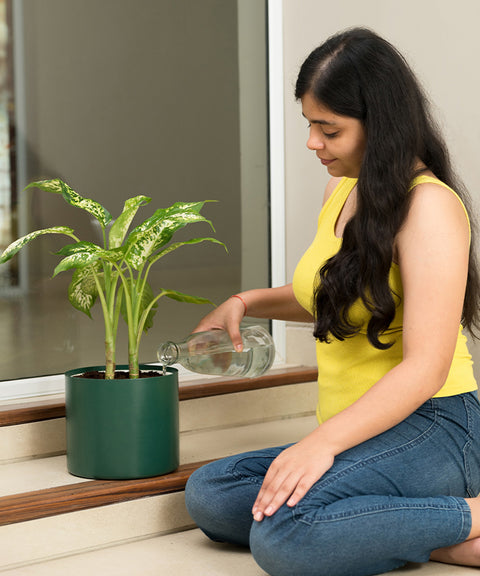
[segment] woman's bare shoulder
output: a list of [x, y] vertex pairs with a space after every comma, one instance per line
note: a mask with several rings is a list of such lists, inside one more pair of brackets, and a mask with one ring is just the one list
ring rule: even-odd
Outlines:
[[451, 190], [440, 183], [430, 182], [424, 182], [417, 185], [413, 190], [408, 215], [397, 237], [396, 245], [402, 252], [402, 246], [417, 250], [424, 248], [432, 251], [441, 250], [446, 255], [451, 247], [461, 244], [468, 252], [469, 238], [469, 224], [465, 209], [459, 197]]
[[323, 205], [324, 205], [332, 194], [335, 189], [341, 181], [343, 179], [340, 177], [332, 177], [327, 184], [327, 185], [325, 189], [323, 201]]
[[426, 220], [430, 221], [438, 227], [443, 223], [447, 226], [450, 225], [455, 225], [461, 228], [468, 228], [468, 221], [465, 208], [459, 196], [440, 182], [429, 181], [420, 183], [412, 189], [412, 195], [409, 212], [409, 217], [414, 221], [416, 217], [422, 221]]

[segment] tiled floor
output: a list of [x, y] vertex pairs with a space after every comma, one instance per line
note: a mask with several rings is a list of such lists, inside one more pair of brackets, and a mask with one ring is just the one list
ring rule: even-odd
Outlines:
[[[185, 532], [134, 542], [115, 547], [90, 552], [66, 558], [61, 558], [38, 564], [5, 571], [2, 576], [81, 576], [100, 574], [107, 576], [265, 576], [265, 572], [258, 567], [248, 551], [230, 546], [212, 543], [198, 530], [190, 530]], [[472, 576], [479, 573], [476, 568], [456, 567], [432, 562], [427, 564], [413, 564], [388, 574], [402, 576]]]

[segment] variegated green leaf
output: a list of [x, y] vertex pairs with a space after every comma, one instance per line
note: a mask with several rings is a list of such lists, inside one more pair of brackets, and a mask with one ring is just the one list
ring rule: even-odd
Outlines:
[[205, 237], [203, 238], [197, 238], [171, 244], [156, 255], [152, 260], [154, 262], [162, 257], [184, 245], [188, 245], [200, 243], [206, 241], [212, 242], [224, 246], [225, 250], [227, 249], [224, 243], [214, 238]]
[[99, 246], [93, 243], [85, 241], [81, 241], [69, 244], [64, 246], [55, 253], [56, 255], [69, 256], [73, 254], [86, 252], [93, 253], [97, 253], [103, 250]]
[[[111, 250], [104, 250], [97, 245], [86, 241], [83, 241], [72, 244], [66, 245], [56, 252], [57, 255], [67, 256], [71, 256], [75, 254], [94, 254], [98, 255], [99, 259], [105, 260], [109, 262], [117, 262], [123, 259], [125, 249], [122, 247]], [[85, 263], [89, 264], [90, 262]]]
[[81, 208], [94, 216], [100, 223], [104, 229], [112, 219], [111, 214], [102, 206], [94, 200], [82, 197], [69, 186], [59, 178], [34, 182], [28, 185], [26, 189], [35, 187], [48, 192], [60, 194], [62, 195], [66, 202], [75, 207]]
[[82, 268], [91, 264], [92, 264], [100, 259], [103, 251], [94, 245], [97, 250], [93, 250], [88, 247], [83, 250], [76, 251], [65, 257], [56, 267], [54, 271], [53, 277], [64, 271], [74, 268]]
[[38, 181], [31, 183], [25, 187], [25, 190], [32, 188], [38, 188], [45, 191], [58, 194], [62, 194], [62, 188], [61, 183], [62, 181], [58, 178], [55, 179]]
[[71, 304], [77, 309], [83, 312], [91, 318], [90, 310], [93, 306], [98, 295], [97, 287], [94, 279], [92, 267], [84, 267], [86, 268], [77, 269], [73, 274], [71, 282], [68, 291], [68, 297]]
[[170, 290], [163, 290], [163, 295], [167, 297], [177, 301], [190, 303], [201, 304], [206, 304], [215, 305], [210, 300], [202, 297], [197, 297], [189, 295], [184, 294], [176, 291]]
[[120, 261], [124, 259], [125, 252], [126, 248], [121, 246], [117, 248], [108, 250], [102, 250], [101, 254], [101, 258], [109, 262], [116, 262]]
[[188, 224], [201, 221], [209, 223], [213, 227], [210, 221], [198, 213], [206, 202], [196, 202], [194, 203], [177, 203], [166, 209], [160, 209], [155, 212], [152, 217], [147, 220], [131, 232], [126, 242], [127, 249], [126, 256], [126, 261], [136, 270], [140, 269], [148, 258], [164, 245], [168, 243], [172, 237], [174, 233]]
[[83, 268], [99, 260], [99, 255], [83, 253], [79, 253], [65, 258], [56, 266], [52, 277], [54, 277], [60, 273], [74, 268]]
[[54, 178], [56, 179], [45, 180], [33, 182], [26, 186], [25, 190], [32, 188], [38, 188], [45, 191], [58, 194], [62, 194], [62, 185], [61, 187], [62, 181], [58, 178]]
[[112, 225], [109, 234], [109, 248], [115, 248], [121, 246], [133, 219], [140, 206], [147, 204], [151, 201], [151, 198], [144, 196], [138, 196], [129, 199], [125, 202], [123, 210], [121, 214]]
[[73, 237], [74, 230], [68, 227], [58, 226], [34, 231], [18, 239], [6, 248], [0, 257], [0, 264], [5, 262], [12, 258], [21, 248], [39, 236], [46, 234], [64, 234]]

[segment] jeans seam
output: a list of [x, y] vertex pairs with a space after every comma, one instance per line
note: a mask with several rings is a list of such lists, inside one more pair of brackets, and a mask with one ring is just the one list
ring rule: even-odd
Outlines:
[[302, 517], [298, 519], [293, 513], [293, 520], [299, 523], [308, 525], [325, 524], [342, 521], [347, 521], [375, 514], [379, 512], [383, 513], [388, 512], [396, 512], [407, 509], [410, 511], [415, 510], [424, 511], [428, 510], [447, 511], [457, 510], [461, 516], [461, 524], [457, 538], [457, 542], [465, 539], [465, 532], [469, 532], [470, 523], [468, 512], [465, 508], [460, 505], [457, 498], [453, 497], [448, 497], [454, 499], [455, 505], [447, 504], [443, 505], [419, 504], [405, 504], [377, 505], [358, 510], [354, 513], [346, 512], [323, 515], [320, 519], [308, 520]]
[[466, 486], [467, 492], [470, 497], [475, 497], [477, 496], [472, 489], [472, 479], [471, 470], [467, 453], [471, 446], [473, 438], [472, 429], [472, 419], [471, 415], [470, 408], [465, 398], [462, 398], [464, 405], [466, 414], [467, 422], [467, 439], [463, 448], [462, 453], [465, 471]]
[[461, 514], [462, 521], [459, 530], [456, 543], [459, 543], [465, 541], [469, 534], [471, 530], [472, 524], [471, 515], [471, 511], [469, 506], [465, 500], [456, 498], [457, 506]]

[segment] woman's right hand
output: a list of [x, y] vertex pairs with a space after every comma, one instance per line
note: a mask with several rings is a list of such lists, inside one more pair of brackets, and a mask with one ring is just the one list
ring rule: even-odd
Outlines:
[[217, 329], [221, 329], [227, 331], [236, 350], [241, 351], [243, 347], [243, 343], [240, 333], [240, 324], [245, 314], [245, 307], [241, 299], [232, 296], [204, 317], [202, 319], [192, 333]]
[[215, 329], [221, 329], [227, 331], [237, 351], [242, 351], [242, 341], [240, 333], [240, 323], [245, 315], [256, 318], [304, 322], [313, 322], [313, 317], [296, 300], [291, 283], [281, 287], [248, 290], [238, 295], [232, 296], [203, 318], [193, 332], [205, 331]]

